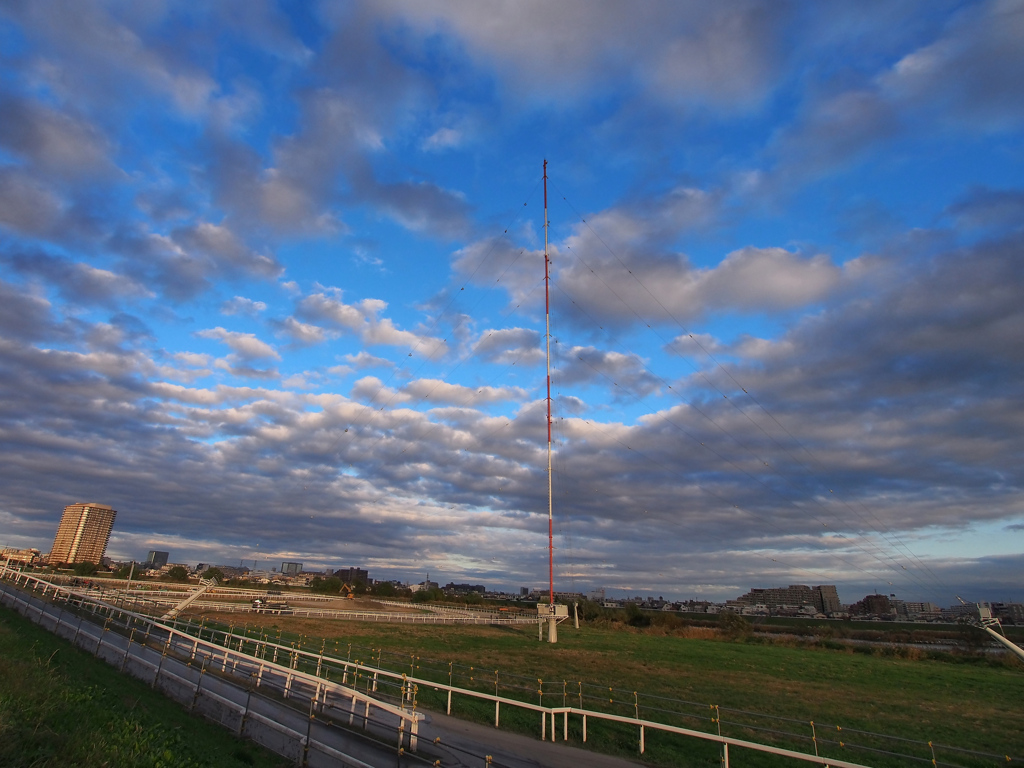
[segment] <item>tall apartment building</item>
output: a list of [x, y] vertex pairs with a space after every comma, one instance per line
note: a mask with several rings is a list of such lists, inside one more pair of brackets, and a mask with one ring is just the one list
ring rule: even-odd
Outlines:
[[146, 564], [155, 569], [159, 569], [168, 564], [169, 558], [169, 552], [163, 551], [149, 551], [148, 554]]
[[753, 588], [750, 592], [732, 601], [740, 605], [764, 605], [770, 609], [782, 607], [814, 606], [817, 611], [827, 614], [840, 611], [840, 605], [836, 587], [832, 585], [820, 585], [812, 587], [804, 585], [791, 585], [784, 588]]
[[281, 571], [282, 575], [289, 576], [298, 576], [302, 571], [304, 565], [300, 562], [282, 562]]
[[370, 584], [367, 570], [354, 567], [337, 569], [333, 574], [345, 582], [354, 585], [358, 580], [366, 584]]
[[99, 564], [105, 552], [116, 514], [110, 506], [96, 503], [76, 503], [65, 507], [49, 557], [49, 563], [73, 563], [90, 562]]

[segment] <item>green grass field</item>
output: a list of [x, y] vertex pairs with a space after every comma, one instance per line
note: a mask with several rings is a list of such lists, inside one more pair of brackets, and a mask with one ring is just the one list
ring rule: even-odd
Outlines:
[[[294, 619], [284, 616], [268, 620], [265, 630], [317, 650], [324, 643], [329, 654], [374, 664], [380, 654], [383, 667], [445, 682], [452, 661], [457, 685], [493, 692], [496, 676], [500, 694], [537, 701], [536, 691], [543, 688], [545, 705], [561, 705], [563, 689], [571, 705], [582, 682], [588, 708], [632, 715], [634, 707], [633, 691], [639, 691], [640, 716], [704, 730], [713, 728], [708, 704], [790, 719], [771, 721], [723, 711], [723, 733], [740, 738], [794, 745], [794, 741], [751, 729], [758, 725], [809, 737], [812, 719], [819, 737], [910, 753], [930, 763], [929, 748], [881, 741], [851, 733], [856, 729], [1000, 755], [999, 760], [976, 759], [938, 748], [938, 762], [966, 765], [1006, 764], [1003, 755], [1024, 759], [1024, 730], [1019, 725], [1024, 708], [1024, 666], [1012, 659], [987, 657], [969, 653], [925, 653], [911, 649], [899, 655], [881, 648], [855, 649], [746, 636], [728, 640], [709, 629], [640, 629], [606, 624], [575, 629], [563, 624], [557, 646], [537, 641], [536, 627], [507, 627], [383, 624]], [[647, 759], [668, 765], [717, 763], [717, 753], [692, 741], [680, 747], [680, 738], [649, 734]], [[589, 735], [608, 751], [635, 755], [636, 729], [627, 727], [605, 735], [593, 724]], [[908, 765], [908, 760], [836, 746], [822, 753], [875, 765]], [[458, 702], [454, 714], [493, 723], [493, 706], [466, 701]], [[657, 708], [675, 708], [654, 697], [692, 701], [693, 720], [658, 716]], [[539, 729], [536, 716], [504, 714], [503, 725], [534, 733]], [[443, 696], [421, 691], [422, 704], [443, 709]], [[743, 765], [773, 765], [774, 761], [744, 752]]]
[[102, 766], [160, 768], [284, 766], [290, 763], [249, 742], [241, 741], [219, 727], [188, 714], [181, 707], [134, 678], [122, 673], [6, 608], [0, 606], [0, 764], [6, 767], [61, 768], [98, 768]]

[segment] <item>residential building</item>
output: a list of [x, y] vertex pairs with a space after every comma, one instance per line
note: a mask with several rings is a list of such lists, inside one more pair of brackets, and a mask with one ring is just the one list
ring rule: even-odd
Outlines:
[[811, 606], [821, 613], [828, 614], [840, 611], [841, 606], [835, 585], [820, 585], [812, 587], [804, 585], [790, 585], [784, 588], [754, 588], [734, 601], [729, 601], [729, 605], [735, 608], [761, 606], [768, 612], [785, 609], [796, 610], [806, 606]]
[[40, 550], [32, 548], [27, 549], [5, 548], [0, 553], [0, 561], [7, 561], [14, 564], [27, 565], [34, 565], [40, 561]]
[[456, 594], [465, 594], [473, 592], [482, 594], [486, 592], [486, 588], [482, 585], [458, 584], [451, 582], [443, 587], [443, 591]]
[[297, 576], [302, 572], [303, 564], [300, 562], [282, 562], [281, 573], [285, 576]]
[[147, 567], [157, 569], [161, 568], [167, 564], [169, 560], [169, 553], [165, 551], [149, 551], [146, 563]]
[[333, 575], [339, 578], [344, 582], [353, 585], [358, 581], [368, 584], [370, 583], [367, 570], [354, 567], [337, 569]]
[[51, 564], [58, 563], [70, 564], [86, 562], [101, 563], [109, 539], [116, 513], [110, 506], [96, 503], [76, 503], [65, 507], [48, 560]]

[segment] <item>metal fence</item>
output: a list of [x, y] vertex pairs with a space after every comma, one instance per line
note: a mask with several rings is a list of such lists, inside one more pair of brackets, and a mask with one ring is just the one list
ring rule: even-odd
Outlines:
[[[183, 633], [175, 628], [27, 576], [13, 576], [14, 587], [26, 587], [37, 593], [41, 601], [20, 590], [0, 587], [0, 601], [126, 673], [139, 678], [192, 710], [304, 766], [337, 765], [365, 768], [380, 763], [382, 748], [390, 763], [398, 758], [400, 766], [422, 765], [426, 762], [413, 754], [417, 749], [419, 723], [424, 716], [403, 704], [407, 698], [399, 691], [398, 704], [388, 703], [355, 687], [337, 683], [295, 668], [297, 657], [275, 652], [270, 659]], [[331, 727], [331, 719], [364, 729], [378, 740], [353, 743], [351, 734]], [[390, 748], [381, 740], [392, 737]], [[360, 752], [373, 763], [351, 753]]]
[[[768, 753], [814, 764], [853, 768], [862, 765], [851, 760], [889, 758], [903, 764], [925, 763], [953, 768], [1011, 762], [1010, 756], [824, 724], [566, 680], [550, 681], [349, 644], [344, 646], [297, 636], [291, 643], [281, 631], [276, 638], [259, 629], [178, 620], [169, 625], [93, 600], [91, 610], [129, 617], [135, 631], [146, 625], [148, 633], [165, 633], [169, 647], [193, 656], [201, 648], [224, 669], [239, 667], [256, 675], [257, 688], [268, 675], [282, 680], [286, 697], [291, 685], [332, 691], [333, 696], [350, 696], [353, 709], [357, 700], [367, 707], [382, 706], [381, 697], [399, 702], [390, 713], [406, 713], [410, 748], [415, 746], [416, 713], [422, 697], [452, 713], [453, 701], [468, 700], [493, 707], [494, 727], [500, 727], [503, 711], [532, 712], [538, 719], [540, 739], [556, 741], [561, 720], [561, 741], [568, 741], [570, 732], [588, 742], [588, 728], [614, 726], [633, 728], [639, 754], [644, 754], [650, 733], [674, 734], [720, 745], [724, 766], [729, 764], [729, 748]], [[76, 594], [30, 575], [10, 574], [15, 582], [46, 591]]]

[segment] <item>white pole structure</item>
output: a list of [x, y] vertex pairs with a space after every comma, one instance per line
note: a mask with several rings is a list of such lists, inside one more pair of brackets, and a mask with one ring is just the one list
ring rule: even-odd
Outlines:
[[549, 539], [549, 595], [548, 638], [549, 643], [557, 643], [557, 622], [554, 605], [553, 562], [553, 493], [552, 470], [552, 435], [551, 394], [550, 313], [548, 219], [547, 180], [547, 159], [543, 163], [544, 209], [544, 258], [545, 274], [546, 358], [547, 450], [548, 505]]
[[993, 617], [990, 606], [977, 603], [979, 618], [979, 624], [982, 629], [1016, 655], [1024, 661], [1024, 649], [1015, 644], [1002, 634], [994, 630], [993, 626], [1001, 628], [1001, 623], [998, 618]]

